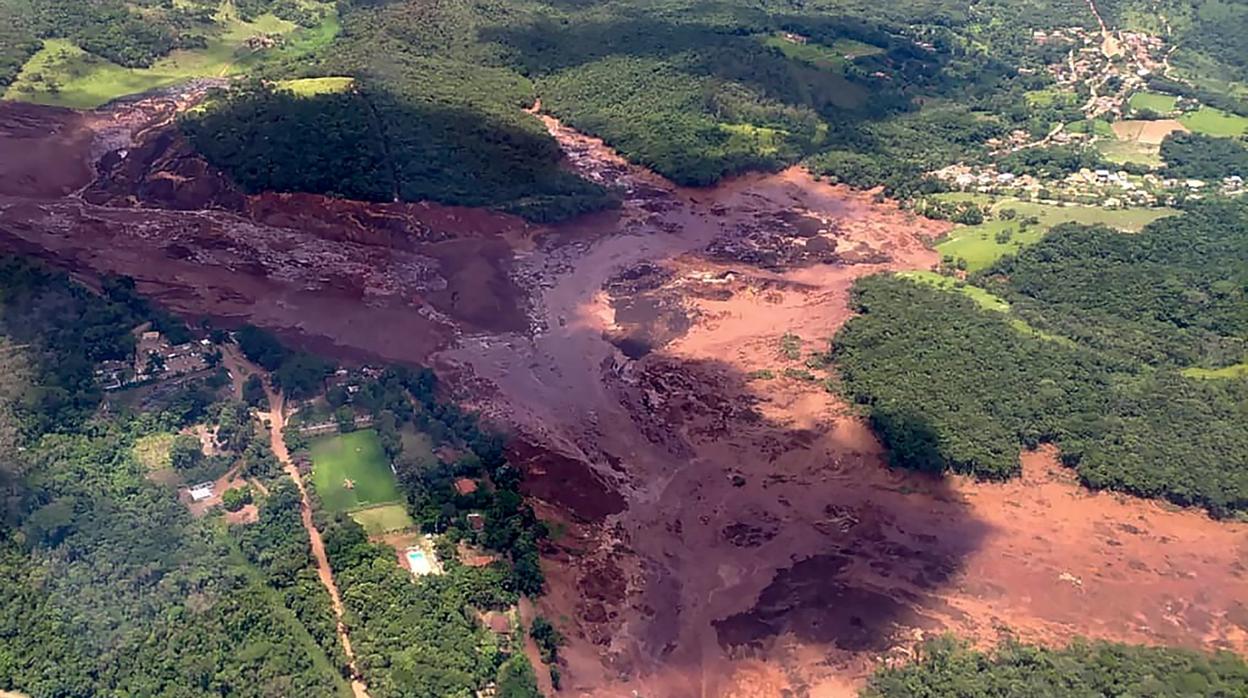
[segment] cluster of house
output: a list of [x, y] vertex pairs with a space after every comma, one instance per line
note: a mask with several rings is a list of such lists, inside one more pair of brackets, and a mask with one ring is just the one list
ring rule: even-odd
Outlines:
[[141, 330], [138, 334], [134, 356], [127, 360], [107, 360], [99, 363], [95, 372], [96, 382], [105, 390], [116, 390], [126, 386], [153, 380], [161, 380], [202, 371], [210, 368], [209, 357], [214, 351], [212, 342], [206, 339], [173, 345], [160, 332], [152, 330]]
[[1126, 172], [1106, 169], [1082, 169], [1060, 180], [1044, 181], [1030, 175], [1017, 175], [1007, 172], [1000, 172], [992, 165], [979, 168], [958, 164], [932, 172], [932, 176], [948, 183], [958, 190], [1012, 196], [1032, 200], [1099, 205], [1110, 209], [1131, 206], [1156, 206], [1172, 204], [1178, 198], [1198, 198], [1213, 194], [1237, 197], [1245, 192], [1243, 176], [1235, 175], [1225, 177], [1218, 183], [1210, 183], [1202, 180], [1165, 178], [1155, 174], [1133, 175]]
[[1108, 36], [1076, 26], [1045, 31], [1036, 29], [1032, 36], [1033, 42], [1042, 45], [1058, 44], [1072, 46], [1066, 60], [1056, 61], [1046, 67], [1059, 85], [1071, 87], [1082, 84], [1088, 85], [1092, 93], [1082, 109], [1089, 118], [1110, 114], [1121, 117], [1126, 109], [1127, 99], [1131, 93], [1145, 86], [1145, 78], [1164, 67], [1165, 43], [1160, 37], [1138, 32], [1116, 32]]

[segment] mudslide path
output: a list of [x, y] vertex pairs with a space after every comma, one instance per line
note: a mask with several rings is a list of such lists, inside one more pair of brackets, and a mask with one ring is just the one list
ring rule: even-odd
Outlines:
[[[360, 680], [348, 632], [343, 621], [344, 609], [320, 533], [313, 521], [311, 504], [300, 473], [290, 457], [282, 435], [285, 424], [283, 395], [272, 388], [266, 379], [265, 387], [269, 407], [268, 412], [257, 412], [257, 418], [269, 421], [270, 447], [288, 475], [293, 481], [301, 494], [301, 520], [308, 534], [319, 578], [329, 594], [337, 623], [336, 629], [352, 673], [351, 688], [355, 698], [369, 698], [366, 685]], [[252, 365], [240, 355], [236, 347], [227, 346], [223, 352], [223, 360], [237, 378], [253, 373], [263, 374], [258, 367]]]

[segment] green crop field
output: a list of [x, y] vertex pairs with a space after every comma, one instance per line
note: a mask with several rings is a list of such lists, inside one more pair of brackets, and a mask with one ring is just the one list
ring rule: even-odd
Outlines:
[[1196, 111], [1183, 114], [1178, 120], [1185, 126], [1194, 132], [1201, 133], [1212, 136], [1229, 137], [1241, 136], [1248, 132], [1248, 118], [1210, 107], [1205, 106]]
[[334, 512], [350, 511], [366, 507], [400, 501], [402, 497], [376, 431], [362, 430], [321, 440], [313, 444], [311, 451], [313, 463], [313, 481], [321, 499], [328, 510]]
[[[1060, 206], [1005, 199], [991, 206], [994, 217], [1003, 209], [1014, 209], [1017, 213], [1015, 220], [990, 219], [979, 225], [956, 227], [946, 238], [936, 245], [936, 250], [942, 254], [965, 259], [969, 272], [985, 268], [1003, 255], [1016, 252], [1023, 247], [1038, 242], [1051, 227], [1062, 223], [1071, 222], [1089, 225], [1105, 225], [1129, 232], [1137, 232], [1147, 224], [1162, 217], [1176, 213], [1173, 209], [1157, 208], [1109, 209], [1090, 206]], [[1033, 216], [1039, 219], [1039, 224], [1022, 230], [1018, 219]], [[1007, 229], [1013, 231], [1008, 241], [998, 242], [996, 238], [999, 232]]]
[[1175, 107], [1178, 98], [1171, 95], [1153, 92], [1137, 92], [1130, 97], [1129, 102], [1129, 106], [1133, 109], [1138, 110], [1142, 110], [1146, 109], [1161, 114], [1166, 114], [1172, 111]]
[[351, 518], [361, 525], [369, 535], [378, 535], [407, 529], [413, 527], [414, 523], [407, 513], [406, 508], [403, 504], [387, 504], [356, 510], [350, 513]]

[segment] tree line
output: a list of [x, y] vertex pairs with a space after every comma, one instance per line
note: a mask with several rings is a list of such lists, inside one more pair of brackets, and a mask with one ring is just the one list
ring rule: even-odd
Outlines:
[[1190, 361], [1213, 367], [1242, 360], [1245, 334], [1243, 246], [1244, 204], [1210, 204], [1183, 217], [1160, 220], [1135, 237], [1102, 228], [1060, 227], [1039, 243], [971, 278], [1013, 304], [1008, 314], [982, 309], [962, 293], [942, 291], [893, 276], [868, 277], [854, 286], [853, 307], [859, 313], [834, 338], [831, 352], [847, 395], [864, 408], [895, 466], [938, 472], [949, 470], [1002, 479], [1018, 473], [1018, 450], [1054, 442], [1085, 484], [1204, 507], [1217, 516], [1233, 515], [1248, 508], [1248, 424], [1243, 407], [1244, 379], [1201, 380], [1180, 373]]

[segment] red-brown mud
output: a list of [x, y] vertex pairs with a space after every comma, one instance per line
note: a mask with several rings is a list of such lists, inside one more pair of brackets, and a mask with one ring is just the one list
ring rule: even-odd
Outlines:
[[55, 174], [37, 160], [0, 161], [0, 246], [35, 253], [82, 274], [121, 273], [136, 277], [140, 289], [179, 313], [258, 324], [339, 355], [432, 362], [472, 403], [516, 433], [511, 459], [525, 470], [528, 495], [559, 535], [545, 550], [550, 593], [537, 604], [570, 637], [561, 674], [570, 696], [849, 696], [879, 662], [905, 659], [922, 636], [947, 630], [990, 644], [1008, 630], [1033, 641], [1060, 643], [1075, 635], [1246, 651], [1248, 639], [1246, 526], [1078, 487], [1047, 451], [1024, 455], [1024, 478], [996, 486], [889, 471], [867, 426], [818, 382], [827, 374], [805, 363], [848, 318], [847, 295], [854, 278], [880, 271], [929, 267], [937, 261], [925, 242], [945, 229], [859, 193], [817, 182], [800, 170], [742, 177], [707, 190], [685, 190], [624, 162], [601, 144], [547, 120], [574, 170], [623, 189], [624, 206], [549, 229], [497, 214], [425, 204], [366, 204], [306, 195], [242, 196], [164, 126], [176, 105], [156, 98], [89, 115], [0, 104], [0, 154], [38, 147], [70, 168]]

